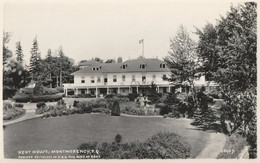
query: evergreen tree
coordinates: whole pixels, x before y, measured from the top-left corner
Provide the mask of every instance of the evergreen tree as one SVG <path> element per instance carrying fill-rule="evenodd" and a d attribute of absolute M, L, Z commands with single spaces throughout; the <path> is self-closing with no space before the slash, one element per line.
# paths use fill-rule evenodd
<path fill-rule="evenodd" d="M 41 58 L 40 57 L 40 53 L 38 49 L 38 44 L 37 37 L 35 37 L 35 39 L 33 41 L 33 47 L 31 49 L 31 54 L 30 63 L 29 70 L 31 75 L 31 79 L 34 80 L 36 79 L 36 74 L 38 70 L 39 73 L 40 69 L 39 71 L 41 64 L 40 66 L 39 62 Z"/>
<path fill-rule="evenodd" d="M 11 34 L 8 32 L 4 32 L 3 35 L 3 65 L 7 64 L 7 60 L 12 57 L 12 51 L 8 49 L 10 48 L 7 47 L 7 45 L 10 40 Z"/>
<path fill-rule="evenodd" d="M 18 62 L 22 63 L 23 61 L 23 57 L 24 57 L 22 48 L 21 43 L 20 41 L 16 43 L 16 56 L 17 54 L 16 58 Z"/>
<path fill-rule="evenodd" d="M 170 46 L 171 51 L 169 51 L 169 56 L 168 56 L 164 59 L 168 66 L 171 70 L 171 75 L 169 79 L 173 84 L 176 88 L 184 86 L 190 86 L 193 94 L 194 102 L 196 98 L 196 92 L 194 86 L 194 81 L 197 77 L 199 65 L 198 58 L 196 51 L 196 42 L 191 39 L 185 27 L 181 25 L 178 30 L 177 35 L 170 40 L 171 43 Z"/>

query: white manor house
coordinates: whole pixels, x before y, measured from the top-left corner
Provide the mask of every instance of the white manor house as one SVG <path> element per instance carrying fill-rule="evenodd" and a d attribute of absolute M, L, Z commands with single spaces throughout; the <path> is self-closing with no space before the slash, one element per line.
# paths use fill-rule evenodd
<path fill-rule="evenodd" d="M 130 93 L 143 93 L 145 89 L 153 83 L 157 84 L 157 91 L 163 93 L 172 91 L 171 87 L 172 87 L 171 83 L 167 79 L 170 75 L 170 70 L 167 66 L 165 62 L 156 58 L 140 58 L 136 59 L 130 59 L 122 63 L 100 63 L 93 61 L 87 62 L 86 64 L 80 65 L 81 69 L 71 74 L 74 76 L 74 83 L 67 84 L 63 84 L 66 97 L 69 90 L 73 90 L 75 95 L 82 94 L 89 94 L 94 95 L 97 97 L 101 95 L 105 95 L 113 93 L 126 95 Z M 204 76 L 203 76 L 195 82 L 195 86 L 203 86 L 201 85 L 210 86 L 206 82 Z M 181 92 L 186 92 L 186 89 L 182 89 Z"/>

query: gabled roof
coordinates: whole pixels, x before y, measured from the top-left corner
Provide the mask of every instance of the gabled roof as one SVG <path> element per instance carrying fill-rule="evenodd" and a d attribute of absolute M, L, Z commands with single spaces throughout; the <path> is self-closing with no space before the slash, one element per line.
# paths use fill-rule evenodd
<path fill-rule="evenodd" d="M 164 68 L 162 68 L 162 64 L 166 64 L 165 62 L 156 58 L 139 58 L 141 59 L 136 59 L 128 60 L 122 63 L 102 63 L 98 64 L 88 67 L 81 69 L 73 73 L 72 74 L 72 75 L 83 74 L 90 74 L 105 73 L 109 73 L 136 72 L 170 72 L 170 69 L 166 67 Z M 140 68 L 141 65 L 145 65 L 145 67 L 144 69 Z M 95 68 L 95 70 L 92 69 Z M 97 67 L 98 69 L 98 70 L 96 69 Z M 123 67 L 124 65 L 124 69 Z"/>

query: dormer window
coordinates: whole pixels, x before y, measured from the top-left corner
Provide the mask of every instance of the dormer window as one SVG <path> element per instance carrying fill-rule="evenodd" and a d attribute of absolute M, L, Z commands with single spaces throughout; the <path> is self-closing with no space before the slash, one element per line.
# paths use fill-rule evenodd
<path fill-rule="evenodd" d="M 166 65 L 164 64 L 160 64 L 160 68 L 166 68 Z"/>
<path fill-rule="evenodd" d="M 126 69 L 127 65 L 127 64 L 123 65 L 122 64 L 122 69 Z"/>
<path fill-rule="evenodd" d="M 148 66 L 146 64 L 140 64 L 140 69 L 144 69 Z"/>

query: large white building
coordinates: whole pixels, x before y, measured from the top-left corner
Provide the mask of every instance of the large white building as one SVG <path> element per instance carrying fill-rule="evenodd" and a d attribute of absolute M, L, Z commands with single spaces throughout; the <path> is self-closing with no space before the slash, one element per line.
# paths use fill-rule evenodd
<path fill-rule="evenodd" d="M 137 93 L 143 93 L 145 89 L 153 83 L 157 84 L 157 91 L 163 93 L 170 92 L 172 86 L 168 80 L 167 82 L 167 78 L 170 74 L 170 69 L 167 67 L 165 62 L 156 58 L 141 58 L 137 59 L 128 60 L 122 63 L 105 63 L 89 62 L 84 65 L 80 65 L 81 69 L 71 74 L 74 76 L 74 84 L 64 84 L 64 88 L 66 96 L 69 90 L 73 90 L 75 95 L 80 94 L 91 94 L 96 96 L 100 95 L 104 95 L 112 93 L 123 94 L 127 95 L 127 94 L 136 92 Z M 203 77 L 196 81 L 197 85 L 205 85 L 205 78 Z M 185 89 L 181 91 L 186 91 Z"/>

